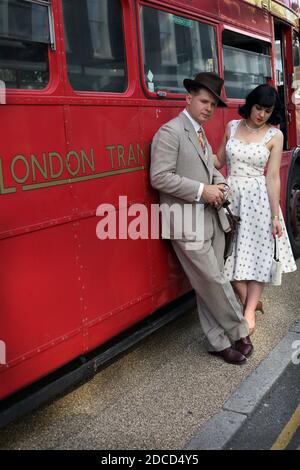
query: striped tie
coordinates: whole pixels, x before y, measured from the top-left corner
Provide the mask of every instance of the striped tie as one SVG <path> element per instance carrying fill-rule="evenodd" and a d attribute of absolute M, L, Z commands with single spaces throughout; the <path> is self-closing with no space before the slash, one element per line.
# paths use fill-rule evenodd
<path fill-rule="evenodd" d="M 205 156 L 206 156 L 206 150 L 207 150 L 204 136 L 204 132 L 202 128 L 203 127 L 200 127 L 197 132 L 199 143 L 202 150 Z"/>

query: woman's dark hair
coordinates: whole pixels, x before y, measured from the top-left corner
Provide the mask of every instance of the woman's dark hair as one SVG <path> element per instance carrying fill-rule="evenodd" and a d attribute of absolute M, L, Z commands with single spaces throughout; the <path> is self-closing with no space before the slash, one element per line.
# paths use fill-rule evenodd
<path fill-rule="evenodd" d="M 258 105 L 265 108 L 275 107 L 270 117 L 267 122 L 270 124 L 275 125 L 279 124 L 281 122 L 280 105 L 280 101 L 279 96 L 276 90 L 271 86 L 267 84 L 263 84 L 258 86 L 247 95 L 245 104 L 239 108 L 239 113 L 242 117 L 246 119 L 250 116 L 252 107 L 255 105 Z"/>

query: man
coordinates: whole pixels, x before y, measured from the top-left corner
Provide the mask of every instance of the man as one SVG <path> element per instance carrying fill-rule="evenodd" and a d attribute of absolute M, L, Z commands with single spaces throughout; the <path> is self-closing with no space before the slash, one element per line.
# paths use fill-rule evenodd
<path fill-rule="evenodd" d="M 199 73 L 194 80 L 185 79 L 183 83 L 187 90 L 186 101 L 186 109 L 175 118 L 160 128 L 153 139 L 151 163 L 151 185 L 160 192 L 161 203 L 170 207 L 174 204 L 179 204 L 182 208 L 186 204 L 204 204 L 204 242 L 191 249 L 191 243 L 198 243 L 183 233 L 181 239 L 176 239 L 171 233 L 169 237 L 179 260 L 196 293 L 198 310 L 201 325 L 207 341 L 207 348 L 210 353 L 219 356 L 229 363 L 243 364 L 253 351 L 247 323 L 243 317 L 241 308 L 228 281 L 223 274 L 224 232 L 229 230 L 226 214 L 221 206 L 224 201 L 225 181 L 223 177 L 214 167 L 212 150 L 206 138 L 202 125 L 212 117 L 217 106 L 227 106 L 220 97 L 223 81 L 216 73 Z"/>

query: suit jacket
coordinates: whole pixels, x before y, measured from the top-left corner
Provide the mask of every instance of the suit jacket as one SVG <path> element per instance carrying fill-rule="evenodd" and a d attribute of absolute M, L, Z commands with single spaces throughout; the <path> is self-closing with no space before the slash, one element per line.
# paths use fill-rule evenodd
<path fill-rule="evenodd" d="M 174 204 L 182 205 L 189 203 L 193 206 L 192 210 L 196 212 L 196 200 L 200 183 L 207 185 L 222 183 L 226 182 L 224 178 L 214 165 L 211 147 L 206 139 L 207 151 L 206 157 L 201 148 L 194 128 L 191 122 L 184 113 L 180 113 L 177 117 L 161 127 L 154 137 L 151 149 L 151 159 L 150 176 L 152 186 L 160 192 L 160 204 L 165 204 L 170 207 Z M 223 208 L 218 210 L 210 206 L 206 206 L 204 213 L 204 241 L 213 236 L 213 225 L 212 218 L 214 213 L 218 214 L 220 223 L 224 231 L 230 231 L 228 220 Z M 197 240 L 191 226 L 191 231 L 185 230 L 181 239 L 187 241 L 193 241 Z M 173 226 L 170 233 L 162 233 L 163 238 L 175 238 L 171 231 L 176 230 L 176 219 Z M 169 222 L 164 219 L 164 213 L 162 213 L 162 224 Z M 200 203 L 204 204 L 204 200 L 200 199 Z"/>

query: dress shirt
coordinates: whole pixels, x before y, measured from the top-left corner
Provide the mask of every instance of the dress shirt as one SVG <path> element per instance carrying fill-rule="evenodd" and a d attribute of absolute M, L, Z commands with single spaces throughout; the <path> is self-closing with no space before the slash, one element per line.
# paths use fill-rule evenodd
<path fill-rule="evenodd" d="M 199 128 L 202 128 L 202 126 L 193 119 L 188 112 L 186 108 L 183 112 L 189 119 L 193 126 L 197 135 L 197 139 L 198 138 L 198 134 Z M 195 199 L 196 202 L 199 202 L 203 192 L 204 187 L 204 183 L 200 183 L 198 191 L 197 196 Z"/>

